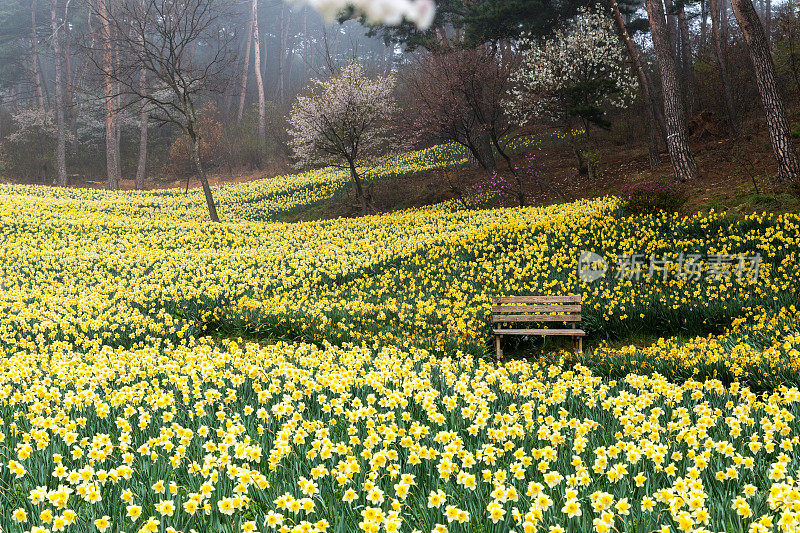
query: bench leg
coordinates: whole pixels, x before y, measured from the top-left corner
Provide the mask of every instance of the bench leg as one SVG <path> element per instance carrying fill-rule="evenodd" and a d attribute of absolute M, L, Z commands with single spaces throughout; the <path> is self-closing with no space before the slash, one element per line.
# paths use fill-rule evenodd
<path fill-rule="evenodd" d="M 502 358 L 503 354 L 501 344 L 501 340 L 502 336 L 498 335 L 495 335 L 495 339 L 496 355 L 499 362 Z"/>
<path fill-rule="evenodd" d="M 580 337 L 573 338 L 573 347 L 576 348 L 576 353 L 581 353 L 583 352 L 582 345 L 582 337 L 578 336 Z"/>

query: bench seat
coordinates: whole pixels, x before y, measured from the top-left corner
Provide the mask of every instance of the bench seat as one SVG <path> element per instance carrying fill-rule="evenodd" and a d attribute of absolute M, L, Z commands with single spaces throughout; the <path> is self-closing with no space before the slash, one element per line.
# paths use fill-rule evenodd
<path fill-rule="evenodd" d="M 549 336 L 553 335 L 572 336 L 584 336 L 586 335 L 585 331 L 578 329 L 494 329 L 493 332 L 496 335 L 528 335 Z"/>

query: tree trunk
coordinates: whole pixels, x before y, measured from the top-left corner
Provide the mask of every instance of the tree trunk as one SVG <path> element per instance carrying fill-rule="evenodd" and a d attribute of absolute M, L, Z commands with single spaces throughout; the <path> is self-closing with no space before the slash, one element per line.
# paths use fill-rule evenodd
<path fill-rule="evenodd" d="M 488 135 L 484 133 L 481 136 L 479 143 L 479 148 L 483 154 L 485 161 L 486 165 L 486 169 L 490 172 L 495 172 L 497 167 L 491 143 Z"/>
<path fill-rule="evenodd" d="M 617 0 L 611 0 L 610 3 L 619 33 L 626 47 L 644 98 L 645 104 L 649 112 L 649 128 L 657 128 L 656 143 L 659 137 L 666 144 L 666 136 L 665 123 L 661 105 L 656 96 L 652 81 L 646 69 L 640 50 L 627 31 L 627 27 L 619 9 Z M 654 153 L 651 145 L 651 166 L 653 162 L 653 154 L 655 154 L 655 165 L 658 165 L 658 144 L 656 144 Z M 655 136 L 650 135 L 651 140 Z"/>
<path fill-rule="evenodd" d="M 681 44 L 680 49 L 681 54 L 680 57 L 682 76 L 688 115 L 693 116 L 697 109 L 697 99 L 696 82 L 694 74 L 694 69 L 692 53 L 690 43 L 688 23 L 683 3 L 681 2 L 678 13 L 678 18 Z"/>
<path fill-rule="evenodd" d="M 727 0 L 710 0 L 710 6 L 712 26 L 712 37 L 714 53 L 717 63 L 722 89 L 723 98 L 730 130 L 734 136 L 738 136 L 739 132 L 739 127 L 735 104 L 732 96 L 730 79 L 728 73 L 722 31 L 722 19 L 723 13 L 722 4 Z"/>
<path fill-rule="evenodd" d="M 728 10 L 729 0 L 721 0 L 721 10 L 719 22 L 720 22 L 720 29 L 721 41 L 726 48 L 728 43 L 729 29 Z"/>
<path fill-rule="evenodd" d="M 121 138 L 122 130 L 120 110 L 123 108 L 122 103 L 122 97 L 120 93 L 120 87 L 118 83 L 114 84 L 116 96 L 114 100 L 114 123 L 115 145 L 116 149 L 115 154 L 116 159 L 115 164 L 118 175 L 117 180 L 119 188 L 119 181 L 121 178 Z"/>
<path fill-rule="evenodd" d="M 294 42 L 288 51 L 285 59 L 284 74 L 283 90 L 285 91 L 287 87 L 291 87 L 291 83 L 292 75 L 294 64 Z"/>
<path fill-rule="evenodd" d="M 142 98 L 140 113 L 140 129 L 139 154 L 135 179 L 135 186 L 137 190 L 143 190 L 145 186 L 145 182 L 147 175 L 147 158 L 148 126 L 149 116 L 147 102 Z M 138 88 L 139 94 L 143 97 L 147 92 L 147 69 L 142 69 L 140 73 Z M 139 34 L 138 41 L 143 57 L 146 51 L 145 48 L 144 37 Z"/>
<path fill-rule="evenodd" d="M 67 186 L 66 159 L 66 126 L 64 106 L 64 98 L 62 66 L 62 53 L 59 32 L 59 22 L 56 11 L 57 9 L 57 0 L 51 0 L 51 20 L 54 60 L 55 79 L 54 82 L 55 104 L 57 131 L 56 163 L 57 171 L 57 182 L 59 186 Z"/>
<path fill-rule="evenodd" d="M 143 190 L 145 186 L 146 175 L 147 157 L 148 129 L 148 111 L 146 103 L 143 102 L 140 112 L 140 131 L 139 154 L 135 181 L 135 185 L 138 190 Z M 144 94 L 146 88 L 147 72 L 143 70 L 140 74 L 139 87 L 140 93 Z"/>
<path fill-rule="evenodd" d="M 50 106 L 50 97 L 39 55 L 38 48 L 38 36 L 36 22 L 36 2 L 34 1 L 31 8 L 32 9 L 31 16 L 32 32 L 31 36 L 32 40 L 32 50 L 34 73 L 34 80 L 40 105 L 40 110 Z"/>
<path fill-rule="evenodd" d="M 36 62 L 38 73 L 39 78 L 41 81 L 41 87 L 43 91 L 44 95 L 45 103 L 45 107 L 49 108 L 52 105 L 50 93 L 48 86 L 47 79 L 44 73 L 41 60 L 37 54 L 36 58 Z"/>
<path fill-rule="evenodd" d="M 352 159 L 348 161 L 354 190 L 358 199 L 359 199 L 362 209 L 363 214 L 365 215 L 369 214 L 370 207 L 363 190 L 360 178 L 357 173 L 355 161 Z"/>
<path fill-rule="evenodd" d="M 316 54 L 310 43 L 310 36 L 307 36 L 307 40 L 309 40 L 309 47 L 310 53 L 309 51 L 310 59 L 309 57 L 310 71 L 314 75 L 316 72 Z M 324 30 L 324 24 L 323 26 L 323 32 Z"/>
<path fill-rule="evenodd" d="M 389 50 L 387 66 L 387 72 L 393 72 L 394 70 L 395 58 L 395 49 L 394 44 L 390 44 L 389 46 Z"/>
<path fill-rule="evenodd" d="M 766 35 L 769 43 L 773 42 L 772 41 L 772 28 L 771 30 L 772 22 L 772 9 L 771 0 L 766 0 L 765 5 L 764 19 L 765 29 Z"/>
<path fill-rule="evenodd" d="M 471 166 L 476 167 L 481 167 L 489 172 L 493 172 L 497 169 L 493 159 L 489 160 L 486 156 L 485 147 L 482 145 L 483 141 L 477 138 L 474 142 L 470 141 L 465 145 L 468 150 L 467 158 Z"/>
<path fill-rule="evenodd" d="M 680 47 L 681 43 L 679 32 L 679 28 L 674 1 L 672 0 L 663 0 L 663 2 L 666 12 L 665 11 L 669 40 L 672 54 L 676 62 L 679 62 L 681 57 Z"/>
<path fill-rule="evenodd" d="M 193 158 L 196 170 L 202 186 L 206 200 L 211 222 L 219 222 L 219 218 L 217 212 L 215 203 L 208 180 L 203 168 L 200 156 L 200 148 L 199 144 L 200 140 L 199 136 L 196 132 L 196 129 L 192 129 L 189 134 L 193 144 Z"/>
<path fill-rule="evenodd" d="M 648 118 L 646 126 L 648 135 L 648 149 L 649 165 L 651 169 L 655 169 L 660 163 L 660 145 L 664 139 L 659 136 L 659 128 L 655 121 L 652 110 L 648 110 L 647 114 Z"/>
<path fill-rule="evenodd" d="M 708 15 L 707 0 L 700 0 L 701 13 L 700 14 L 701 18 L 700 23 L 700 48 L 702 52 L 705 48 L 707 39 L 707 19 Z"/>
<path fill-rule="evenodd" d="M 465 144 L 467 151 L 467 159 L 469 166 L 473 168 L 481 166 L 476 155 L 473 145 L 469 144 Z"/>
<path fill-rule="evenodd" d="M 274 61 L 277 63 L 272 56 L 268 54 L 269 50 L 269 40 L 265 37 L 270 34 L 262 28 L 259 28 L 260 34 L 265 36 L 264 39 L 260 39 L 263 46 L 261 49 L 262 64 L 261 69 L 261 75 L 267 78 L 272 67 L 269 63 L 270 60 Z M 272 100 L 275 101 L 275 91 L 272 94 Z M 276 57 L 280 54 L 272 54 Z M 277 92 L 277 84 L 275 90 Z M 265 93 L 266 95 L 266 88 Z"/>
<path fill-rule="evenodd" d="M 119 81 L 114 81 L 114 117 L 115 149 L 115 167 L 117 170 L 117 189 L 119 189 L 119 182 L 121 179 L 121 138 L 122 131 L 121 116 L 120 110 L 123 109 L 121 85 Z M 114 68 L 119 71 L 120 63 L 119 51 L 115 50 L 113 54 L 114 62 Z"/>
<path fill-rule="evenodd" d="M 44 94 L 45 106 L 46 108 L 50 108 L 52 104 L 50 92 L 45 74 L 42 65 L 41 59 L 37 55 L 36 60 L 39 78 L 41 81 L 41 86 Z"/>
<path fill-rule="evenodd" d="M 31 3 L 31 32 L 32 54 L 31 66 L 33 81 L 37 98 L 37 103 L 40 110 L 45 109 L 45 102 L 39 57 L 38 48 L 38 37 L 36 29 L 36 1 Z"/>
<path fill-rule="evenodd" d="M 64 50 L 63 54 L 64 60 L 64 83 L 65 91 L 64 96 L 66 108 L 71 116 L 72 113 L 73 94 L 72 77 L 72 61 L 71 57 L 72 51 L 72 37 L 71 26 L 68 17 L 68 10 L 69 3 L 65 5 L 64 18 Z"/>
<path fill-rule="evenodd" d="M 577 142 L 574 134 L 572 130 L 572 125 L 568 117 L 563 124 L 564 132 L 575 157 L 576 161 L 576 169 L 580 177 L 581 176 L 588 174 L 588 166 L 583 156 L 583 154 Z"/>
<path fill-rule="evenodd" d="M 773 149 L 778 165 L 778 180 L 796 181 L 800 176 L 800 165 L 790 135 L 783 102 L 778 92 L 775 77 L 775 71 L 768 40 L 751 0 L 732 0 L 733 11 L 748 46 L 756 77 L 757 84 L 765 112 L 767 124 Z"/>
<path fill-rule="evenodd" d="M 305 5 L 303 13 L 303 63 L 307 73 L 311 64 L 311 61 L 309 56 L 311 47 L 310 39 L 308 31 L 308 15 L 309 7 Z"/>
<path fill-rule="evenodd" d="M 283 103 L 284 93 L 284 67 L 283 63 L 284 45 L 285 6 L 283 1 L 281 5 L 279 30 L 278 37 L 279 37 L 277 74 L 278 87 L 277 94 L 277 101 L 280 105 Z"/>
<path fill-rule="evenodd" d="M 245 106 L 247 83 L 250 60 L 250 52 L 254 30 L 254 23 L 256 16 L 257 0 L 253 0 L 251 6 L 251 13 L 248 25 L 248 34 L 246 40 L 246 45 L 240 81 L 239 104 L 237 114 L 237 124 L 241 123 Z M 256 70 L 260 69 L 258 60 L 256 60 Z"/>
<path fill-rule="evenodd" d="M 489 172 L 496 172 L 496 162 L 495 162 L 491 139 L 487 132 L 480 130 L 476 132 L 473 147 L 477 161 L 481 166 Z"/>
<path fill-rule="evenodd" d="M 65 42 L 64 59 L 65 57 L 65 103 L 67 119 L 69 126 L 72 148 L 73 152 L 77 152 L 78 148 L 77 123 L 77 114 L 75 104 L 75 79 L 72 62 L 72 33 L 68 10 L 69 2 L 65 5 L 64 20 Z"/>
<path fill-rule="evenodd" d="M 493 135 L 491 139 L 492 140 L 492 144 L 506 162 L 508 169 L 513 175 L 516 183 L 517 189 L 515 193 L 519 207 L 525 207 L 525 198 L 522 178 L 517 170 L 513 165 L 508 153 L 503 149 L 497 137 Z"/>
<path fill-rule="evenodd" d="M 573 138 L 571 145 L 574 155 L 576 159 L 577 169 L 579 175 L 587 175 L 589 171 L 588 166 L 578 145 L 574 141 L 574 136 L 570 133 L 569 133 Z"/>
<path fill-rule="evenodd" d="M 258 89 L 259 107 L 258 135 L 261 151 L 266 147 L 266 106 L 263 81 L 260 60 L 260 42 L 257 13 L 257 0 L 253 0 L 253 15 L 254 19 L 253 32 L 255 75 Z"/>
<path fill-rule="evenodd" d="M 281 102 L 285 101 L 287 97 L 287 91 L 291 86 L 291 80 L 294 64 L 295 47 L 297 43 L 296 43 L 294 38 L 290 39 L 289 36 L 289 32 L 292 21 L 291 10 L 289 16 L 284 28 L 284 38 L 283 40 L 286 51 L 283 61 L 282 77 L 281 82 L 281 92 L 282 98 Z"/>
<path fill-rule="evenodd" d="M 121 174 L 119 163 L 119 138 L 117 132 L 114 82 L 110 73 L 114 70 L 114 60 L 111 45 L 111 32 L 107 12 L 106 0 L 97 0 L 99 15 L 101 19 L 102 43 L 103 53 L 105 92 L 105 126 L 107 177 L 107 185 L 110 190 L 118 190 Z"/>
<path fill-rule="evenodd" d="M 143 104 L 140 116 L 140 131 L 139 154 L 135 181 L 135 185 L 138 190 L 144 190 L 147 174 L 147 155 L 148 133 L 148 115 L 145 104 L 144 106 Z"/>
<path fill-rule="evenodd" d="M 650 21 L 651 33 L 661 73 L 662 93 L 663 93 L 667 135 L 667 145 L 676 179 L 682 182 L 693 180 L 697 175 L 697 166 L 689 148 L 684 107 L 680 93 L 676 68 L 668 35 L 663 7 L 660 0 L 646 0 L 646 7 Z"/>
<path fill-rule="evenodd" d="M 39 110 L 44 110 L 44 101 L 41 84 L 35 59 L 34 60 L 32 55 L 28 67 L 31 78 L 30 82 L 35 99 L 36 105 Z"/>

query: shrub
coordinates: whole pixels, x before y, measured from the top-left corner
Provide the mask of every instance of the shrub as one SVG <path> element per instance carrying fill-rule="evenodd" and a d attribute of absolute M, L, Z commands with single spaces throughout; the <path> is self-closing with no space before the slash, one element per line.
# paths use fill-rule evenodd
<path fill-rule="evenodd" d="M 593 179 L 599 177 L 600 163 L 600 154 L 598 149 L 585 149 L 580 151 L 584 160 L 590 178 Z"/>
<path fill-rule="evenodd" d="M 660 212 L 675 213 L 687 202 L 688 196 L 685 190 L 677 184 L 660 181 L 635 182 L 626 192 L 623 207 L 625 213 L 631 215 L 656 214 Z"/>
<path fill-rule="evenodd" d="M 468 192 L 471 204 L 477 208 L 509 207 L 513 205 L 514 191 L 514 187 L 511 181 L 507 176 L 494 172 L 491 176 L 472 185 Z"/>
<path fill-rule="evenodd" d="M 219 117 L 219 111 L 213 103 L 208 103 L 199 110 L 200 148 L 200 157 L 204 166 L 212 167 L 220 163 L 215 159 L 224 152 L 222 148 L 223 136 L 223 127 Z M 170 173 L 178 175 L 184 175 L 194 172 L 194 166 L 192 150 L 192 143 L 188 136 L 182 134 L 173 141 L 169 151 L 169 162 L 166 170 Z"/>
<path fill-rule="evenodd" d="M 796 198 L 800 198 L 800 182 L 792 182 L 789 186 L 789 193 L 796 197 Z"/>

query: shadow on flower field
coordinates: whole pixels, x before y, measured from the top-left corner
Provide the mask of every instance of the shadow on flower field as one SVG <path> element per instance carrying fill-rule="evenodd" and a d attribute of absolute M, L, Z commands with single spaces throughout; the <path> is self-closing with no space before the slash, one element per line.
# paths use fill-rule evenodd
<path fill-rule="evenodd" d="M 229 336 L 241 334 L 290 340 L 369 343 L 422 347 L 440 355 L 458 351 L 475 355 L 487 355 L 490 338 L 490 297 L 496 294 L 583 294 L 583 325 L 594 348 L 576 360 L 604 375 L 623 375 L 634 368 L 640 372 L 658 371 L 674 380 L 710 376 L 729 382 L 737 378 L 760 390 L 782 384 L 795 384 L 798 287 L 794 273 L 799 253 L 783 243 L 795 241 L 798 229 L 795 215 L 727 219 L 724 215 L 700 215 L 689 217 L 621 217 L 613 203 L 590 203 L 518 212 L 527 222 L 512 219 L 485 224 L 485 229 L 450 239 L 418 252 L 322 279 L 298 292 L 248 294 L 230 309 L 210 327 Z M 596 250 L 612 260 L 633 249 L 643 256 L 723 253 L 732 256 L 762 254 L 758 280 L 703 276 L 696 280 L 683 279 L 671 272 L 667 281 L 644 274 L 636 280 L 615 279 L 612 275 L 587 285 L 577 279 L 576 258 L 582 249 Z M 669 342 L 657 342 L 645 349 L 628 348 L 625 340 L 675 338 Z M 610 339 L 620 348 L 607 348 L 597 342 Z M 757 341 L 749 331 L 763 333 Z"/>

